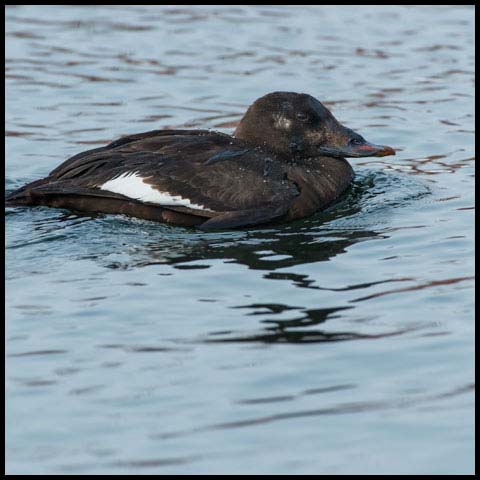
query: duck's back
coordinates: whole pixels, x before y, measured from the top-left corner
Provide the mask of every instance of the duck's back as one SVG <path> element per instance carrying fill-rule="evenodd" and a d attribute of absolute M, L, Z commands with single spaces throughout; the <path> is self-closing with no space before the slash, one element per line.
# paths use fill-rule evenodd
<path fill-rule="evenodd" d="M 23 187 L 6 198 L 8 204 L 64 206 L 71 209 L 73 204 L 78 210 L 103 211 L 97 206 L 107 204 L 107 213 L 115 213 L 115 208 L 122 207 L 117 213 L 131 213 L 132 205 L 126 211 L 121 201 L 159 207 L 184 214 L 201 217 L 202 221 L 231 212 L 249 211 L 255 225 L 254 217 L 262 217 L 262 211 L 274 212 L 275 216 L 284 214 L 290 203 L 299 194 L 296 186 L 287 180 L 286 167 L 269 154 L 242 141 L 221 133 L 204 130 L 156 130 L 122 138 L 103 147 L 83 152 L 70 158 L 54 170 L 45 178 Z M 201 220 L 195 219 L 192 224 L 199 224 Z"/>

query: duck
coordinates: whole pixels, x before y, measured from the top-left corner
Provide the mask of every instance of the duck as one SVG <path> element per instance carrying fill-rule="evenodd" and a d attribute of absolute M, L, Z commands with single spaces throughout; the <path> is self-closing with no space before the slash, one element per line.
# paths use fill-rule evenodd
<path fill-rule="evenodd" d="M 246 111 L 232 135 L 210 130 L 161 129 L 125 136 L 102 147 L 82 152 L 68 159 L 43 178 L 32 182 L 7 195 L 5 202 L 7 206 L 45 206 L 86 213 L 119 214 L 204 230 L 246 228 L 305 218 L 330 206 L 349 188 L 354 178 L 354 171 L 345 158 L 395 155 L 395 150 L 388 146 L 369 143 L 359 134 L 341 124 L 321 102 L 309 94 L 292 92 L 271 92 L 257 99 Z"/>

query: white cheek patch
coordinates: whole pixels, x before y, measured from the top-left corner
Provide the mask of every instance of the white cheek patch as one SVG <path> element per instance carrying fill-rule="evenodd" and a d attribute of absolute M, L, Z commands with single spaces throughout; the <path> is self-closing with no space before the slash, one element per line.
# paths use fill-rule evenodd
<path fill-rule="evenodd" d="M 291 125 L 291 121 L 287 118 L 281 114 L 277 114 L 273 116 L 274 120 L 274 126 L 277 128 L 286 130 L 290 129 Z"/>
<path fill-rule="evenodd" d="M 143 181 L 144 179 L 135 172 L 127 172 L 98 186 L 100 189 L 124 195 L 124 196 L 144 202 L 148 202 L 166 206 L 182 206 L 197 210 L 207 211 L 211 212 L 211 210 L 203 206 L 192 203 L 189 199 L 183 198 L 179 195 L 173 195 L 167 192 L 162 192 L 156 189 L 151 185 Z"/>

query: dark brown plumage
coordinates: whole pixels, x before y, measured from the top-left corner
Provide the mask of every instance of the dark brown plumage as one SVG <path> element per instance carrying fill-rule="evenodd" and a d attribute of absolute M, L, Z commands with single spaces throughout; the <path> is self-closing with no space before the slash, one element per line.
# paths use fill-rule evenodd
<path fill-rule="evenodd" d="M 233 136 L 205 130 L 158 130 L 124 137 L 106 146 L 75 155 L 55 169 L 45 178 L 31 183 L 10 194 L 6 199 L 6 205 L 44 205 L 86 212 L 118 213 L 154 220 L 207 229 L 244 227 L 268 223 L 281 219 L 290 220 L 307 216 L 327 206 L 344 192 L 353 179 L 353 170 L 343 156 L 380 156 L 394 154 L 392 148 L 369 144 L 360 135 L 341 125 L 321 103 L 309 95 L 284 92 L 275 92 L 258 99 L 246 112 Z M 121 184 L 131 182 L 132 177 L 146 193 L 133 193 Z"/>

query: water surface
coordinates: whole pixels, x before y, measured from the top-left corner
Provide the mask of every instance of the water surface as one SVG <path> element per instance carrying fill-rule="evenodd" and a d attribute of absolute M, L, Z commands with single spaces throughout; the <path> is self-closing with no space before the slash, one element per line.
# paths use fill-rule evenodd
<path fill-rule="evenodd" d="M 468 474 L 473 472 L 474 338 L 474 219 L 474 12 L 472 7 L 353 6 L 19 6 L 6 9 L 6 191 L 43 176 L 69 156 L 128 134 L 160 128 L 213 128 L 230 134 L 250 102 L 272 90 L 307 92 L 323 101 L 340 121 L 373 142 L 398 148 L 397 157 L 351 160 L 356 172 L 355 184 L 335 206 L 310 218 L 268 228 L 208 233 L 119 216 L 80 216 L 64 210 L 11 208 L 6 210 L 6 457 L 8 474 L 186 474 L 191 473 L 256 474 Z"/>

